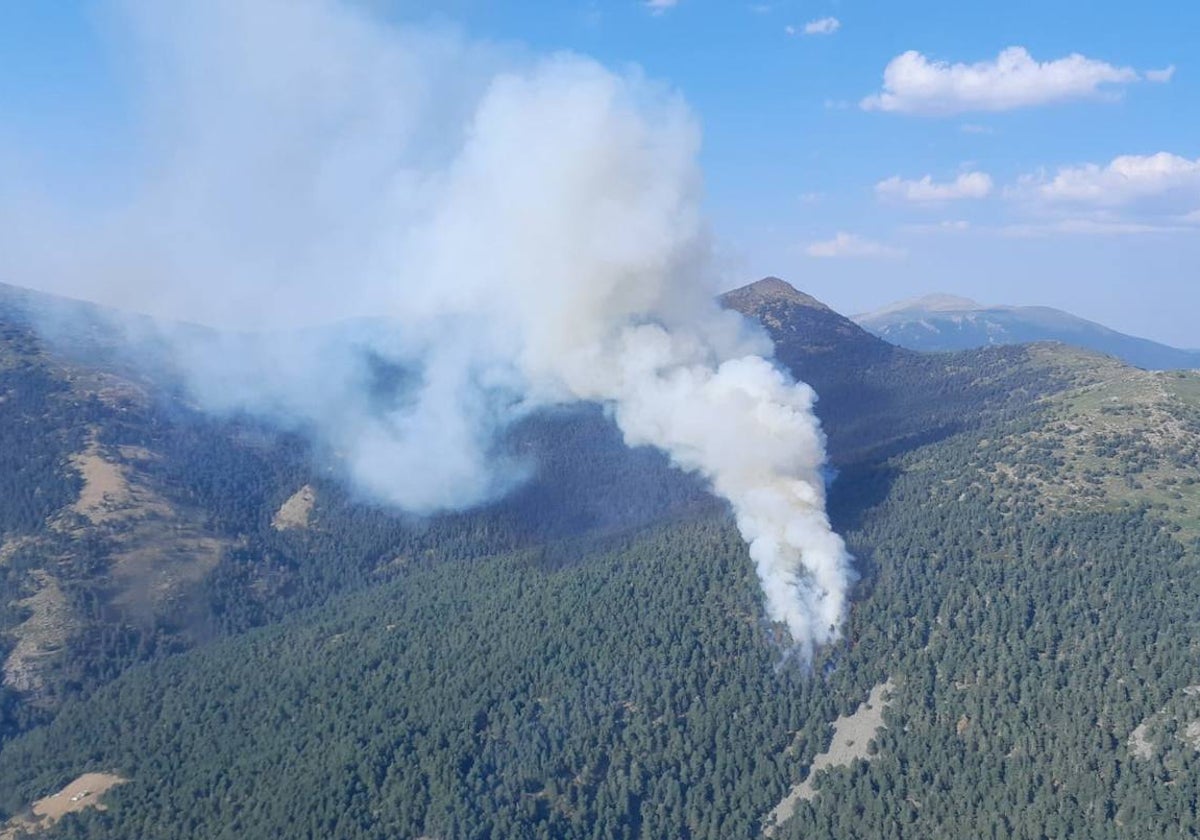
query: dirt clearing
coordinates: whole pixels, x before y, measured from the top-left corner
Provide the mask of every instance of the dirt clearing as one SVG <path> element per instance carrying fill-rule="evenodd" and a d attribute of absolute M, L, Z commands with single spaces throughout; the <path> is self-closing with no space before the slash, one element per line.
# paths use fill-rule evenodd
<path fill-rule="evenodd" d="M 34 802 L 30 809 L 30 814 L 12 819 L 0 832 L 0 840 L 9 840 L 18 836 L 19 832 L 39 831 L 49 828 L 66 814 L 89 808 L 105 810 L 106 806 L 99 800 L 108 790 L 129 780 L 114 774 L 93 772 L 83 774 L 57 792 Z"/>
<path fill-rule="evenodd" d="M 113 509 L 128 506 L 130 499 L 129 487 L 121 470 L 117 465 L 103 459 L 92 447 L 87 452 L 71 456 L 72 463 L 78 470 L 84 482 L 78 501 L 74 504 L 74 510 L 97 524 L 109 518 Z"/>
<path fill-rule="evenodd" d="M 839 717 L 833 722 L 834 736 L 827 750 L 815 757 L 806 778 L 793 787 L 788 794 L 767 816 L 763 833 L 768 838 L 773 836 L 778 826 L 791 817 L 799 801 L 813 799 L 818 792 L 811 782 L 818 772 L 825 769 L 848 765 L 859 759 L 870 760 L 868 745 L 870 741 L 883 726 L 883 712 L 889 701 L 894 686 L 892 680 L 874 686 L 867 698 L 852 715 Z"/>
<path fill-rule="evenodd" d="M 277 530 L 294 529 L 300 529 L 308 527 L 313 507 L 316 500 L 315 489 L 310 485 L 306 484 L 284 502 L 272 520 L 272 526 Z"/>

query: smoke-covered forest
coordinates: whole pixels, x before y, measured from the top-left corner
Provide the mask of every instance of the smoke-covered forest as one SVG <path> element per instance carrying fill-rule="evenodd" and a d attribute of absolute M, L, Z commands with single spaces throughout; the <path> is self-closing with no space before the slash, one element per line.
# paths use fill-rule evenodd
<path fill-rule="evenodd" d="M 4 740 L 0 752 L 0 808 L 11 818 L 88 770 L 128 780 L 40 837 L 762 837 L 768 815 L 829 745 L 834 718 L 852 713 L 873 686 L 892 681 L 883 720 L 860 758 L 816 774 L 815 789 L 774 832 L 774 837 L 1184 837 L 1197 822 L 1196 567 L 1200 529 L 1194 487 L 1197 385 L 1192 375 L 1146 374 L 1068 348 L 1042 345 L 922 357 L 881 343 L 770 280 L 725 299 L 769 325 L 781 359 L 818 386 L 833 466 L 829 512 L 858 570 L 842 641 L 821 647 L 811 663 L 789 656 L 785 628 L 768 620 L 752 562 L 726 507 L 652 449 L 629 449 L 600 409 L 558 409 L 515 426 L 505 444 L 538 467 L 517 493 L 476 511 L 415 520 L 355 497 L 304 439 L 245 416 L 199 416 L 166 385 L 131 378 L 94 346 L 86 362 L 50 351 L 9 309 L 3 343 L 4 520 Z M 87 451 L 118 466 L 129 489 L 98 510 L 84 507 Z M 134 589 L 122 572 L 167 532 L 175 536 L 151 559 L 165 569 L 158 588 Z M 279 508 L 305 484 L 317 499 L 302 526 L 280 527 Z M 219 546 L 215 562 L 205 558 L 195 533 Z"/>

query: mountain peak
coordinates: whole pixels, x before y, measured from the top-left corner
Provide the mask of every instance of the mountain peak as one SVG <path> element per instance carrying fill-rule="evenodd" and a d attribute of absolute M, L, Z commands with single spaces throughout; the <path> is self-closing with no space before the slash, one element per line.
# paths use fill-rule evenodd
<path fill-rule="evenodd" d="M 926 295 L 909 302 L 910 306 L 922 308 L 931 311 L 952 311 L 981 309 L 986 307 L 971 299 L 961 296 L 943 293 L 935 293 Z"/>
<path fill-rule="evenodd" d="M 962 312 L 982 310 L 988 308 L 974 300 L 961 296 L 943 293 L 934 293 L 915 298 L 899 301 L 870 312 L 852 316 L 855 321 L 860 323 L 869 322 L 894 314 L 904 312 Z"/>
<path fill-rule="evenodd" d="M 776 277 L 768 277 L 724 294 L 721 299 L 723 305 L 761 323 L 766 329 L 775 344 L 776 358 L 795 375 L 815 386 L 826 384 L 830 375 L 848 364 L 852 366 L 877 361 L 892 354 L 897 350 L 813 297 L 797 290 L 790 284 Z"/>
<path fill-rule="evenodd" d="M 775 303 L 785 302 L 821 310 L 830 311 L 828 306 L 815 298 L 798 290 L 786 281 L 774 276 L 769 276 L 757 281 L 725 293 L 722 297 L 727 306 L 747 313 L 756 311 L 763 306 Z"/>

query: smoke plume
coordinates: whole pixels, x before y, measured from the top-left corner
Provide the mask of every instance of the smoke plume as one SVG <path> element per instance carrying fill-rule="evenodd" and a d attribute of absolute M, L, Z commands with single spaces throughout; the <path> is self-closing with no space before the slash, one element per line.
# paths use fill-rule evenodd
<path fill-rule="evenodd" d="M 732 506 L 763 586 L 769 619 L 784 623 L 802 653 L 836 638 L 852 573 L 844 547 L 824 513 L 824 439 L 812 410 L 813 393 L 766 361 L 772 349 L 761 333 L 713 302 L 717 284 L 701 209 L 698 126 L 678 95 L 631 70 L 615 72 L 577 55 L 530 56 L 516 47 L 470 41 L 454 31 L 387 22 L 332 0 L 205 0 L 165 4 L 144 0 L 111 9 L 123 71 L 136 89 L 131 150 L 102 202 L 59 195 L 5 201 L 6 233 L 0 235 L 0 269 L 13 281 L 158 315 L 222 327 L 222 333 L 172 335 L 170 343 L 198 401 L 214 410 L 249 410 L 305 428 L 340 455 L 355 486 L 398 507 L 419 513 L 467 507 L 504 493 L 522 475 L 491 455 L 498 432 L 538 407 L 583 400 L 607 405 L 629 444 L 659 447 L 681 469 L 701 474 Z M 382 408 L 372 402 L 363 352 L 419 372 L 403 402 Z"/>

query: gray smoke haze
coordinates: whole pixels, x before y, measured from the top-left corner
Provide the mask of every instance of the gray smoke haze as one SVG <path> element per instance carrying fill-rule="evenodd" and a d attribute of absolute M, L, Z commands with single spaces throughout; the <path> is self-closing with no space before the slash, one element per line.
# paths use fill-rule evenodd
<path fill-rule="evenodd" d="M 786 624 L 802 655 L 837 637 L 852 573 L 845 549 L 824 513 L 824 439 L 812 411 L 813 393 L 766 361 L 773 350 L 761 333 L 716 305 L 712 255 L 702 216 L 698 126 L 679 96 L 632 70 L 616 73 L 578 55 L 530 56 L 515 48 L 472 42 L 451 31 L 388 24 L 333 0 L 209 0 L 164 4 L 145 0 L 113 9 L 129 74 L 139 93 L 140 165 L 118 201 L 90 209 L 59 196 L 11 196 L 1 205 L 0 272 L 10 280 L 156 315 L 222 327 L 225 334 L 168 338 L 198 402 L 214 411 L 246 410 L 304 427 L 343 457 L 349 478 L 363 491 L 411 512 L 464 508 L 497 497 L 522 478 L 521 470 L 489 456 L 499 431 L 538 407 L 585 400 L 608 405 L 628 444 L 656 446 L 730 502 L 763 584 L 768 617 Z M 363 350 L 421 373 L 404 403 L 383 411 L 372 405 Z M 339 341 L 316 340 L 314 328 L 333 324 Z"/>

